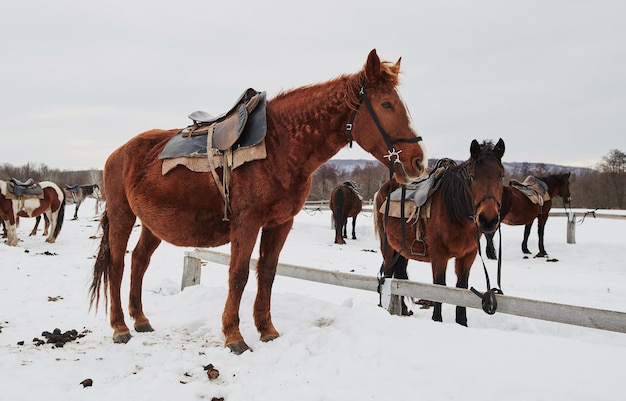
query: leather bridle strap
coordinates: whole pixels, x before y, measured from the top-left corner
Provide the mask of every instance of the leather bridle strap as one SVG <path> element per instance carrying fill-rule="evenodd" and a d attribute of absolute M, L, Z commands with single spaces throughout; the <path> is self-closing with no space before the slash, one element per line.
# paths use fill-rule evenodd
<path fill-rule="evenodd" d="M 397 142 L 415 143 L 423 140 L 421 136 L 417 136 L 410 138 L 396 138 L 392 139 L 382 125 L 369 100 L 366 95 L 366 87 L 364 83 L 359 91 L 359 102 L 353 112 L 348 123 L 346 125 L 346 131 L 348 135 L 350 148 L 352 146 L 353 140 L 353 136 L 352 132 L 355 119 L 361 103 L 365 103 L 368 110 L 377 127 L 383 138 L 388 149 L 389 155 L 385 156 L 391 161 L 391 156 L 397 156 L 401 151 L 396 151 L 392 145 Z"/>

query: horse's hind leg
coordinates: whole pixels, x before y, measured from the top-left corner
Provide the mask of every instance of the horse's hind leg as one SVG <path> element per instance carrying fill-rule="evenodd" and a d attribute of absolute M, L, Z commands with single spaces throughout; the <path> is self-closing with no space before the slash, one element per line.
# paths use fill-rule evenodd
<path fill-rule="evenodd" d="M 257 295 L 254 306 L 254 320 L 262 341 L 270 341 L 280 336 L 272 323 L 270 309 L 272 288 L 276 272 L 276 268 L 279 256 L 293 223 L 293 218 L 287 222 L 275 227 L 267 228 L 263 228 L 261 237 L 260 250 L 260 256 L 257 267 L 257 284 L 258 288 Z"/>
<path fill-rule="evenodd" d="M 528 241 L 531 230 L 532 225 L 532 221 L 531 223 L 526 225 L 525 228 L 524 232 L 524 236 L 522 244 L 522 250 L 524 254 L 531 254 L 531 253 L 528 248 Z"/>
<path fill-rule="evenodd" d="M 130 210 L 124 212 L 110 209 L 105 213 L 109 221 L 108 227 L 108 232 L 104 232 L 102 236 L 107 236 L 108 240 L 108 248 L 110 255 L 110 261 L 108 269 L 110 312 L 110 323 L 113 330 L 113 341 L 116 343 L 125 343 L 129 341 L 131 337 L 129 329 L 125 322 L 123 309 L 121 302 L 121 285 L 124 268 L 124 260 L 128 241 L 136 218 Z"/>
<path fill-rule="evenodd" d="M 81 200 L 77 200 L 76 202 L 75 209 L 74 213 L 73 220 L 77 220 L 78 218 L 78 212 L 81 202 Z"/>
<path fill-rule="evenodd" d="M 352 239 L 355 240 L 357 239 L 356 236 L 355 228 L 356 224 L 356 216 L 354 216 L 352 222 Z"/>
<path fill-rule="evenodd" d="M 142 288 L 143 278 L 149 264 L 151 256 L 162 241 L 152 233 L 149 229 L 142 225 L 142 230 L 137 244 L 134 249 L 132 254 L 129 305 L 129 311 L 130 315 L 134 320 L 134 327 L 137 332 L 148 332 L 153 330 L 148 318 L 144 315 L 142 307 Z"/>
<path fill-rule="evenodd" d="M 35 224 L 29 235 L 30 236 L 35 236 L 37 232 L 39 223 L 40 223 L 41 217 L 41 215 L 37 215 L 36 218 Z M 45 233 L 44 234 L 45 236 Z"/>

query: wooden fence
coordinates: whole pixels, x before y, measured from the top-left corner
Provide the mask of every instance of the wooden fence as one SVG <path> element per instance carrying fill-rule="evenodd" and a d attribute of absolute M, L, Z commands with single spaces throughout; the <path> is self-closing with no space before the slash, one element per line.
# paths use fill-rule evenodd
<path fill-rule="evenodd" d="M 526 299 L 496 294 L 497 306 L 497 313 L 502 313 L 573 325 L 617 332 L 626 333 L 626 313 L 621 312 Z M 389 304 L 389 312 L 398 311 L 399 296 L 406 296 L 473 308 L 482 309 L 480 298 L 468 290 L 398 279 L 386 279 L 380 296 L 384 304 Z M 277 267 L 277 275 L 362 290 L 377 292 L 379 283 L 376 277 L 325 270 L 288 264 L 279 263 Z M 181 288 L 200 283 L 202 260 L 228 265 L 230 260 L 230 254 L 204 249 L 185 252 L 183 278 Z M 254 270 L 257 260 L 252 258 L 249 269 Z"/>

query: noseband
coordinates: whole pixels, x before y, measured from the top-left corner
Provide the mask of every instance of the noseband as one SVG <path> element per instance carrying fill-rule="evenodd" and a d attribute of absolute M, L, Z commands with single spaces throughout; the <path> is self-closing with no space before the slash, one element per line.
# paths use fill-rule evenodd
<path fill-rule="evenodd" d="M 348 135 L 350 147 L 352 147 L 353 139 L 352 131 L 355 118 L 361 104 L 364 102 L 368 110 L 384 140 L 388 150 L 388 154 L 383 156 L 385 158 L 389 160 L 390 176 L 392 173 L 394 163 L 402 163 L 399 158 L 399 154 L 403 151 L 394 149 L 393 144 L 398 142 L 413 143 L 422 141 L 422 137 L 418 136 L 410 138 L 391 138 L 382 125 L 369 100 L 366 95 L 366 88 L 364 82 L 359 91 L 358 104 L 353 112 L 349 121 L 346 125 L 346 131 Z"/>

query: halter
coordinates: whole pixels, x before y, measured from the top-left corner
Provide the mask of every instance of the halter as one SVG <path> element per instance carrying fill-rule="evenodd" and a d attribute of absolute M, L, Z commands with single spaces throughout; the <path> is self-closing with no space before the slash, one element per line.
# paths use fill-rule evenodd
<path fill-rule="evenodd" d="M 348 135 L 350 147 L 352 147 L 353 139 L 352 131 L 354 122 L 361 103 L 365 103 L 369 113 L 374 121 L 385 142 L 389 154 L 382 156 L 389 160 L 390 177 L 392 176 L 393 166 L 396 162 L 402 164 L 398 155 L 403 151 L 394 149 L 393 144 L 399 142 L 414 143 L 422 141 L 422 137 L 418 136 L 410 138 L 391 138 L 382 125 L 369 100 L 366 95 L 366 87 L 364 82 L 359 91 L 358 103 L 355 108 L 348 123 L 346 125 L 346 131 Z"/>

